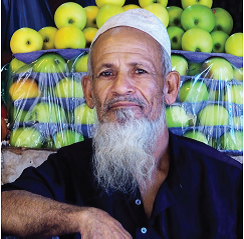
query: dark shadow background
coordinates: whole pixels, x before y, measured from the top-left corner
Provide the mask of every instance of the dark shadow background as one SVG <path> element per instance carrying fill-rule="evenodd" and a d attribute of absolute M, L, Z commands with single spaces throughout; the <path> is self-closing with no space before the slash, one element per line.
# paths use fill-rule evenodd
<path fill-rule="evenodd" d="M 1 46 L 2 51 L 1 58 L 1 68 L 6 64 L 10 62 L 12 58 L 12 56 L 9 45 L 12 34 L 18 29 L 22 27 L 28 27 L 36 30 L 37 31 L 46 26 L 55 26 L 53 19 L 54 13 L 58 6 L 69 1 L 61 0 L 1 0 L 1 35 L 2 33 Z M 231 34 L 237 32 L 243 32 L 243 0 L 231 0 L 233 1 L 225 0 L 213 0 L 213 4 L 212 8 L 216 7 L 220 7 L 225 9 L 232 15 L 234 23 L 233 29 Z M 77 3 L 84 7 L 91 5 L 96 5 L 94 0 L 77 0 L 75 1 L 71 1 Z M 168 0 L 168 6 L 177 6 L 181 7 L 181 0 Z M 135 4 L 139 5 L 137 0 L 126 0 L 126 4 Z"/>

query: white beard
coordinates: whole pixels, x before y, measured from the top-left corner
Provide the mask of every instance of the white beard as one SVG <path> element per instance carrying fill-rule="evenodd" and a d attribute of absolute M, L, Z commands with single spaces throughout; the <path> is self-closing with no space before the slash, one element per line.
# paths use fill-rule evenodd
<path fill-rule="evenodd" d="M 129 194 L 132 196 L 136 193 L 137 188 L 140 187 L 141 192 L 145 191 L 152 181 L 153 179 L 153 172 L 156 166 L 155 159 L 152 154 L 155 148 L 158 137 L 165 125 L 165 108 L 163 108 L 158 119 L 152 122 L 145 118 L 135 119 L 133 111 L 129 109 L 120 109 L 116 111 L 117 121 L 113 122 L 98 123 L 94 131 L 93 144 L 95 151 L 93 157 L 94 175 L 100 187 L 107 193 L 118 191 Z"/>

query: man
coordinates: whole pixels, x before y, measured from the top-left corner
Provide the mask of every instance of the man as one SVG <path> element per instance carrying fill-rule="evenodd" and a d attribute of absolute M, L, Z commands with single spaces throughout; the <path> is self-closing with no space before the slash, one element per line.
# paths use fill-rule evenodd
<path fill-rule="evenodd" d="M 64 235 L 71 238 L 116 238 L 240 238 L 242 234 L 242 168 L 241 164 L 205 144 L 189 139 L 171 134 L 167 128 L 165 118 L 165 104 L 171 105 L 176 99 L 180 82 L 179 73 L 171 71 L 170 54 L 170 42 L 165 28 L 161 22 L 149 12 L 141 9 L 127 11 L 110 19 L 99 29 L 90 50 L 88 66 L 88 75 L 81 80 L 86 101 L 90 108 L 96 108 L 98 121 L 93 138 L 62 148 L 39 167 L 26 169 L 18 180 L 10 185 L 4 185 L 2 195 L 2 231 L 8 234 L 30 237 Z"/>

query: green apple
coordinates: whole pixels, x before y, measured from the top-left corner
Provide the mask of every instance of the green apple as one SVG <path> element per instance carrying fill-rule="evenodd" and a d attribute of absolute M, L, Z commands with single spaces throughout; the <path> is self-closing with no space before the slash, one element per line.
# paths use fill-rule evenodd
<path fill-rule="evenodd" d="M 140 8 L 138 5 L 134 4 L 128 4 L 123 6 L 124 11 L 128 11 L 127 10 Z"/>
<path fill-rule="evenodd" d="M 13 73 L 15 73 L 20 67 L 21 69 L 21 67 L 26 65 L 25 63 L 21 61 L 16 58 L 13 58 L 10 63 L 9 66 L 9 70 Z"/>
<path fill-rule="evenodd" d="M 202 63 L 200 62 L 196 62 L 188 61 L 188 74 L 186 75 L 190 76 L 194 76 L 200 74 L 201 72 Z"/>
<path fill-rule="evenodd" d="M 169 23 L 168 27 L 172 26 L 176 26 L 182 28 L 181 21 L 181 17 L 183 10 L 182 8 L 175 6 L 170 6 L 166 8 L 169 14 Z"/>
<path fill-rule="evenodd" d="M 86 54 L 79 56 L 74 59 L 70 60 L 69 59 L 68 66 L 69 70 L 72 72 L 87 72 L 87 66 L 88 58 L 89 54 Z"/>
<path fill-rule="evenodd" d="M 188 69 L 188 62 L 184 56 L 175 54 L 172 54 L 171 57 L 172 70 L 175 71 L 177 71 L 179 74 L 183 76 L 183 75 L 187 75 Z"/>
<path fill-rule="evenodd" d="M 243 68 L 241 68 L 233 67 L 233 78 L 238 81 L 243 81 Z"/>
<path fill-rule="evenodd" d="M 100 8 L 101 8 L 105 5 L 111 4 L 122 7 L 125 3 L 125 0 L 115 0 L 117 1 L 113 0 L 95 0 L 96 5 Z"/>
<path fill-rule="evenodd" d="M 166 108 L 166 119 L 167 125 L 169 128 L 176 127 L 185 127 L 189 126 L 189 118 L 184 108 L 180 106 L 176 105 L 171 105 Z"/>
<path fill-rule="evenodd" d="M 52 49 L 56 48 L 54 46 L 54 38 L 56 33 L 58 29 L 54 27 L 48 26 L 46 27 L 44 27 L 38 31 L 39 33 L 42 37 L 43 41 L 43 45 L 42 49 L 45 50 Z"/>
<path fill-rule="evenodd" d="M 82 104 L 78 106 L 74 109 L 74 124 L 78 124 L 91 125 L 96 123 L 97 122 L 96 111 L 95 109 L 91 109 L 86 105 L 88 104 Z"/>
<path fill-rule="evenodd" d="M 55 73 L 65 73 L 67 70 L 67 66 L 66 62 L 63 57 L 56 53 L 46 53 L 39 57 L 33 64 L 33 71 L 36 72 Z"/>
<path fill-rule="evenodd" d="M 209 100 L 212 101 L 223 101 L 223 99 L 224 95 L 223 90 L 217 89 L 215 89 L 216 85 L 214 86 L 214 84 L 210 85 L 214 87 L 211 87 L 210 86 L 209 93 Z M 217 87 L 219 87 L 218 83 L 217 82 Z"/>
<path fill-rule="evenodd" d="M 48 148 L 46 149 L 54 148 L 54 144 L 53 139 L 51 136 L 47 136 L 46 138 L 45 136 L 45 140 L 42 145 L 42 148 Z"/>
<path fill-rule="evenodd" d="M 213 1 L 214 0 L 181 0 L 181 3 L 184 10 L 186 8 L 193 5 L 198 4 L 204 5 L 210 8 L 212 7 Z"/>
<path fill-rule="evenodd" d="M 29 127 L 21 127 L 11 131 L 10 138 L 10 145 L 14 147 L 24 147 L 37 148 L 41 148 L 43 139 L 40 132 L 37 130 L 33 128 Z"/>
<path fill-rule="evenodd" d="M 235 130 L 234 131 L 230 131 L 226 132 L 222 135 L 221 134 L 220 140 L 222 149 L 227 150 L 243 150 L 243 131 L 239 131 Z"/>
<path fill-rule="evenodd" d="M 12 122 L 16 122 L 14 123 L 21 122 L 26 122 L 30 121 L 30 115 L 31 117 L 30 111 L 26 110 L 24 110 L 21 108 L 15 107 L 11 107 L 10 113 L 11 121 Z"/>
<path fill-rule="evenodd" d="M 15 31 L 12 36 L 10 40 L 10 48 L 13 54 L 20 53 L 25 53 L 29 52 L 42 50 L 43 42 L 41 35 L 36 31 L 33 29 L 25 27 L 24 27 Z"/>
<path fill-rule="evenodd" d="M 163 23 L 166 28 L 168 27 L 169 23 L 169 14 L 167 10 L 164 6 L 159 3 L 153 3 L 149 5 L 148 4 L 145 8 L 144 6 L 144 9 L 149 11 L 155 15 L 155 16 L 159 18 L 159 20 Z"/>
<path fill-rule="evenodd" d="M 86 44 L 86 41 L 84 33 L 78 28 L 74 26 L 66 26 L 61 28 L 60 28 L 55 35 L 54 40 L 54 45 L 56 49 L 68 49 L 85 48 Z"/>
<path fill-rule="evenodd" d="M 97 28 L 91 27 L 86 27 L 88 28 L 84 28 L 83 31 L 86 41 L 86 46 L 84 47 L 89 48 L 91 44 L 91 43 L 93 40 L 93 39 L 95 36 L 98 30 Z"/>
<path fill-rule="evenodd" d="M 200 81 L 188 80 L 184 82 L 179 91 L 178 97 L 181 102 L 198 102 L 205 101 L 208 99 L 209 95 L 208 90 L 206 84 L 202 81 Z"/>
<path fill-rule="evenodd" d="M 53 90 L 54 96 L 58 98 L 83 98 L 84 95 L 83 94 L 81 83 L 81 81 L 79 82 L 70 77 L 65 77 L 56 84 Z"/>
<path fill-rule="evenodd" d="M 211 32 L 214 29 L 215 23 L 214 15 L 212 11 L 209 7 L 199 4 L 198 4 L 187 7 L 182 13 L 181 18 L 181 23 L 184 30 L 186 31 L 192 28 L 200 28 L 206 30 L 207 32 Z"/>
<path fill-rule="evenodd" d="M 201 109 L 201 110 L 198 114 L 198 116 L 199 124 L 205 126 L 210 126 L 225 125 L 229 125 L 229 114 L 227 110 L 224 106 L 216 104 L 210 104 Z"/>
<path fill-rule="evenodd" d="M 75 131 L 74 131 L 67 129 L 56 133 L 54 136 L 54 144 L 55 148 L 59 148 L 73 144 L 77 142 L 83 141 L 84 139 L 83 135 Z"/>
<path fill-rule="evenodd" d="M 74 26 L 80 29 L 81 30 L 85 27 L 87 19 L 86 13 L 83 7 L 80 5 L 74 2 L 68 2 L 64 3 L 57 8 L 54 14 L 54 21 L 57 28 L 59 29 L 63 27 L 70 26 Z"/>
<path fill-rule="evenodd" d="M 138 0 L 139 5 L 141 8 L 145 8 L 145 7 L 154 3 L 158 3 L 162 5 L 162 6 L 166 8 L 168 3 L 168 0 Z"/>
<path fill-rule="evenodd" d="M 167 32 L 168 32 L 171 43 L 171 49 L 174 50 L 180 50 L 182 49 L 181 45 L 182 37 L 184 33 L 184 30 L 182 28 L 175 26 L 171 26 L 167 28 Z"/>
<path fill-rule="evenodd" d="M 183 136 L 189 138 L 199 141 L 203 143 L 208 144 L 208 142 L 207 138 L 205 134 L 199 131 L 194 130 L 191 130 L 187 131 L 187 132 L 183 134 Z"/>
<path fill-rule="evenodd" d="M 182 39 L 182 50 L 187 51 L 198 52 L 202 52 L 211 53 L 213 48 L 213 41 L 211 36 L 210 33 L 203 29 L 199 28 L 193 28 L 188 30 L 183 34 Z"/>
<path fill-rule="evenodd" d="M 222 31 L 216 31 L 218 30 L 214 31 L 213 31 L 210 33 L 212 37 L 213 43 L 213 48 L 212 52 L 221 53 L 225 53 L 225 45 L 227 38 L 228 40 L 229 35 Z"/>
<path fill-rule="evenodd" d="M 92 27 L 97 28 L 96 21 L 96 17 L 99 10 L 100 9 L 96 6 L 88 6 L 83 9 L 85 10 L 87 17 L 87 22 L 85 27 L 87 28 L 88 27 Z"/>
<path fill-rule="evenodd" d="M 212 11 L 214 13 L 215 21 L 215 25 L 214 30 L 223 31 L 227 34 L 230 35 L 231 32 L 233 28 L 233 19 L 229 12 L 222 8 L 213 8 Z"/>
<path fill-rule="evenodd" d="M 238 127 L 241 126 L 243 127 L 243 115 L 239 116 L 235 116 L 231 119 L 233 119 L 233 125 Z"/>
<path fill-rule="evenodd" d="M 96 21 L 98 29 L 99 28 L 111 17 L 115 15 L 117 15 L 124 12 L 124 11 L 123 7 L 116 5 L 111 4 L 107 4 L 107 5 L 102 6 L 99 10 L 97 14 Z"/>
<path fill-rule="evenodd" d="M 225 47 L 225 51 L 227 54 L 231 54 L 239 57 L 243 57 L 243 33 L 235 33 L 231 35 L 226 41 Z"/>
<path fill-rule="evenodd" d="M 242 105 L 243 103 L 243 85 L 229 85 L 231 86 L 227 86 L 226 89 L 227 89 L 224 95 L 224 101 L 231 103 L 240 104 Z"/>
<path fill-rule="evenodd" d="M 31 113 L 30 119 L 33 121 L 37 121 L 41 123 L 63 123 L 67 122 L 67 121 L 64 109 L 60 106 L 54 103 L 48 102 L 40 102 L 35 105 L 32 110 Z"/>
<path fill-rule="evenodd" d="M 227 81 L 229 81 L 233 79 L 233 68 L 230 62 L 227 60 L 221 57 L 211 57 L 203 62 L 202 67 L 203 72 L 204 70 L 204 77 L 212 79 Z"/>

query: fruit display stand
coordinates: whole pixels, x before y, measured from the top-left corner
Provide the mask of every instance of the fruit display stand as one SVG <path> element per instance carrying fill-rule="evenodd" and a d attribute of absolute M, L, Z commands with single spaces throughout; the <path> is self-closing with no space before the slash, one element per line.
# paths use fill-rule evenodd
<path fill-rule="evenodd" d="M 80 81 L 86 72 L 76 72 L 76 62 L 89 53 L 89 49 L 55 49 L 15 54 L 16 59 L 25 63 L 18 70 L 13 72 L 9 66 L 7 77 L 8 83 L 6 91 L 8 95 L 8 104 L 10 132 L 10 148 L 6 146 L 2 160 L 2 176 L 5 175 L 2 184 L 15 179 L 24 168 L 31 164 L 37 166 L 46 159 L 48 154 L 63 146 L 92 137 L 92 129 L 96 120 L 95 112 L 88 109 L 83 96 Z M 205 61 L 214 57 L 219 57 L 227 60 L 231 65 L 233 69 L 243 68 L 243 59 L 229 54 L 213 53 L 198 53 L 183 51 L 172 51 L 172 55 L 182 56 L 189 63 L 195 63 L 201 66 L 198 73 L 189 75 L 182 75 L 179 94 L 175 103 L 166 107 L 166 116 L 168 127 L 173 133 L 197 139 L 233 157 L 242 163 L 243 147 L 243 105 L 242 101 L 243 91 L 243 81 L 232 74 L 231 80 L 223 75 L 221 79 L 214 79 L 209 73 L 213 65 L 203 70 L 202 66 Z M 35 151 L 41 154 L 29 162 L 23 155 L 23 153 L 31 151 L 29 155 Z M 19 157 L 25 158 L 17 170 L 12 169 Z M 186 97 L 180 95 L 183 88 L 186 87 Z M 203 111 L 209 106 L 214 108 Z M 237 87 L 237 91 L 232 90 L 232 87 Z M 5 173 L 12 170 L 12 174 Z M 31 82 L 24 87 L 29 80 Z M 203 91 L 205 85 L 205 97 Z M 15 147 L 18 151 L 12 151 Z M 184 87 L 186 82 L 189 86 Z M 195 87 L 198 83 L 199 87 Z"/>
<path fill-rule="evenodd" d="M 183 135 L 187 137 L 194 138 L 207 144 L 231 156 L 236 156 L 242 163 L 243 147 L 243 79 L 242 72 L 239 76 L 238 73 L 242 71 L 243 63 L 243 58 L 228 54 L 220 53 L 196 53 L 184 51 L 175 51 L 171 54 L 181 56 L 189 63 L 188 75 L 182 75 L 180 89 L 176 102 L 172 105 L 166 108 L 167 123 L 171 131 L 179 135 Z M 199 67 L 198 72 L 194 72 L 197 67 Z M 225 62 L 229 65 L 224 66 Z M 215 63 L 213 59 L 217 61 Z"/>

